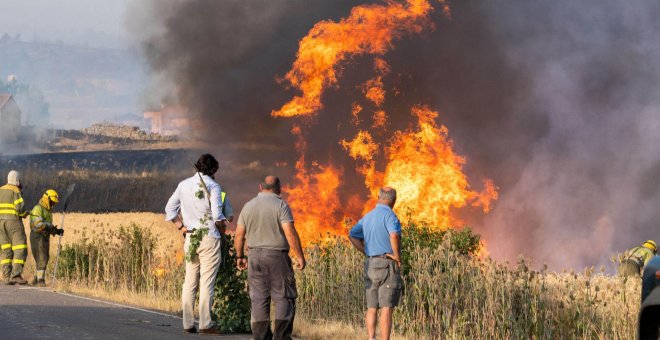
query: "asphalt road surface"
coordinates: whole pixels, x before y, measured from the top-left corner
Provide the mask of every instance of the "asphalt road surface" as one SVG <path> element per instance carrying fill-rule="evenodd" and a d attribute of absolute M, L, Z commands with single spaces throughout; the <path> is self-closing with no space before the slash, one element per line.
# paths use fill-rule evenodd
<path fill-rule="evenodd" d="M 206 339 L 215 338 L 231 340 L 251 339 L 250 335 L 228 335 L 212 336 L 183 333 L 181 318 L 170 315 L 72 295 L 54 292 L 47 288 L 37 288 L 26 286 L 8 286 L 0 284 L 0 339 L 141 339 Z"/>

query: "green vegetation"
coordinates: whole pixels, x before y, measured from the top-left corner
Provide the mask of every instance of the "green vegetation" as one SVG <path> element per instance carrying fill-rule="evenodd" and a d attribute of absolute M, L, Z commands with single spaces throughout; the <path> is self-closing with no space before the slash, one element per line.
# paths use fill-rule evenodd
<path fill-rule="evenodd" d="M 91 237 L 83 237 L 76 242 L 63 248 L 60 257 L 57 278 L 68 284 L 82 285 L 91 288 L 109 291 L 126 291 L 132 293 L 141 294 L 153 299 L 180 300 L 185 270 L 185 265 L 172 260 L 160 258 L 155 255 L 157 237 L 147 229 L 134 224 L 127 227 L 121 227 L 117 236 L 105 233 Z M 246 283 L 246 273 L 237 270 L 232 238 L 226 236 L 222 251 L 222 261 L 216 282 L 216 288 L 212 315 L 221 332 L 250 332 L 250 307 Z"/>
<path fill-rule="evenodd" d="M 230 332 L 243 333 L 250 332 L 250 303 L 247 288 L 247 271 L 241 271 L 236 268 L 236 257 L 233 245 L 233 236 L 225 235 L 222 247 L 221 264 L 216 282 L 216 289 L 212 314 L 219 328 L 223 332 Z"/>
<path fill-rule="evenodd" d="M 592 268 L 582 274 L 559 274 L 532 270 L 522 258 L 514 267 L 489 260 L 481 260 L 471 256 L 479 247 L 479 237 L 468 228 L 443 232 L 434 231 L 426 226 L 412 223 L 403 232 L 404 273 L 405 289 L 401 303 L 394 315 L 395 332 L 406 337 L 430 339 L 444 338 L 449 339 L 569 339 L 580 338 L 627 339 L 634 338 L 637 307 L 639 280 L 625 281 L 616 277 L 595 275 Z M 308 249 L 308 269 L 297 274 L 299 291 L 298 308 L 300 314 L 313 321 L 339 321 L 358 326 L 362 325 L 365 306 L 363 275 L 364 258 L 341 237 L 323 246 L 318 246 Z"/>
<path fill-rule="evenodd" d="M 403 230 L 404 273 L 405 289 L 401 303 L 394 315 L 395 332 L 405 338 L 446 339 L 630 339 L 635 337 L 636 317 L 639 305 L 639 279 L 626 280 L 597 273 L 591 267 L 583 273 L 555 273 L 533 270 L 522 257 L 515 265 L 478 259 L 474 255 L 479 246 L 479 237 L 468 228 L 443 232 L 435 231 L 422 223 L 409 223 Z M 156 237 L 147 230 L 132 224 L 115 235 L 103 234 L 82 238 L 63 249 L 58 276 L 63 282 L 74 283 L 98 290 L 127 291 L 154 299 L 179 300 L 184 273 L 183 255 L 180 262 L 157 257 L 154 252 Z M 363 324 L 365 304 L 363 275 L 364 257 L 348 243 L 345 237 L 337 237 L 306 250 L 308 265 L 306 270 L 296 273 L 299 297 L 297 303 L 298 315 L 312 323 L 338 322 L 359 327 Z M 246 287 L 246 273 L 236 270 L 230 236 L 223 248 L 223 260 L 218 276 L 213 314 L 222 332 L 249 330 L 249 303 Z"/>

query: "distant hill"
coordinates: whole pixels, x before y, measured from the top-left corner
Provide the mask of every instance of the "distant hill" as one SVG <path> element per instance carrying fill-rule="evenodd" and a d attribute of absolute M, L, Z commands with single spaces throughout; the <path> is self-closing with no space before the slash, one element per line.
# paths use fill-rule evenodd
<path fill-rule="evenodd" d="M 20 82 L 36 85 L 43 93 L 50 107 L 51 122 L 54 127 L 81 128 L 102 120 L 115 120 L 116 116 L 139 115 L 138 101 L 146 85 L 147 80 L 141 60 L 137 54 L 127 50 L 74 46 L 61 43 L 23 41 L 4 35 L 0 40 L 0 79 L 6 80 L 9 75 L 15 75 Z"/>

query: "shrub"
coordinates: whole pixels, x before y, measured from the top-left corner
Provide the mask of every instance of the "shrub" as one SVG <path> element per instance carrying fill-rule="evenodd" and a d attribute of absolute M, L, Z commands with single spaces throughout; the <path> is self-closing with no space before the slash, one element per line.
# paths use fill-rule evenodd
<path fill-rule="evenodd" d="M 117 234 L 111 235 L 105 233 L 91 237 L 83 237 L 78 241 L 63 248 L 61 252 L 57 275 L 58 279 L 71 283 L 76 283 L 92 288 L 111 290 L 119 290 L 123 289 L 136 293 L 141 293 L 172 300 L 180 300 L 184 277 L 185 265 L 170 259 L 158 258 L 155 253 L 158 238 L 149 230 L 134 223 L 126 227 L 121 227 Z M 221 332 L 250 332 L 250 306 L 246 282 L 247 272 L 237 270 L 235 252 L 233 248 L 233 239 L 229 236 L 224 237 L 222 249 L 222 262 L 218 272 L 212 310 L 212 316 Z"/>
<path fill-rule="evenodd" d="M 218 329 L 224 333 L 239 333 L 250 332 L 250 302 L 247 290 L 247 271 L 239 271 L 236 266 L 236 257 L 235 249 L 233 245 L 233 237 L 229 235 L 224 235 L 222 244 L 221 263 L 216 280 L 214 302 L 212 309 L 212 315 L 217 324 Z"/>

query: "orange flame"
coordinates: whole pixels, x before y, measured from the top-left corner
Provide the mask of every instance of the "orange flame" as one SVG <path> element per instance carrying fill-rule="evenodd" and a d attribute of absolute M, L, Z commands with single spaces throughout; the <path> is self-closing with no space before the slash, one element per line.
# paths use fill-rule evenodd
<path fill-rule="evenodd" d="M 439 114 L 425 107 L 414 107 L 411 113 L 418 118 L 418 131 L 397 131 L 386 150 L 387 163 L 383 177 L 383 184 L 396 188 L 398 193 L 396 212 L 401 213 L 412 210 L 418 219 L 425 220 L 442 230 L 461 224 L 449 211 L 454 208 L 460 208 L 471 202 L 474 206 L 482 206 L 486 212 L 492 201 L 497 198 L 496 188 L 490 185 L 482 194 L 470 190 L 467 177 L 461 170 L 466 160 L 454 152 L 452 142 L 448 136 L 448 129 L 444 126 L 437 126 L 435 120 Z M 371 187 L 372 192 L 377 187 Z"/>
<path fill-rule="evenodd" d="M 483 240 L 482 239 L 479 243 L 479 247 L 476 252 L 475 255 L 475 257 L 480 259 L 483 260 L 487 259 L 490 255 L 490 253 L 487 248 L 487 242 Z"/>
<path fill-rule="evenodd" d="M 382 81 L 383 76 L 387 75 L 390 71 L 389 66 L 385 60 L 381 58 L 374 58 L 374 70 L 378 75 L 374 78 L 369 80 L 364 84 L 363 89 L 366 98 L 372 102 L 377 106 L 381 106 L 385 100 L 386 92 L 384 89 L 384 85 Z"/>
<path fill-rule="evenodd" d="M 361 122 L 359 118 L 359 114 L 362 110 L 362 106 L 354 102 L 351 113 L 352 116 L 351 123 L 356 126 L 360 124 Z"/>
<path fill-rule="evenodd" d="M 295 125 L 291 132 L 299 137 L 296 146 L 301 155 L 295 166 L 297 172 L 295 177 L 294 186 L 283 188 L 287 195 L 289 205 L 293 212 L 297 230 L 303 246 L 307 246 L 326 237 L 325 232 L 340 233 L 340 221 L 336 215 L 341 207 L 338 192 L 342 170 L 331 165 L 323 166 L 312 162 L 312 171 L 307 170 L 305 157 L 306 143 L 302 135 L 302 129 Z"/>
<path fill-rule="evenodd" d="M 310 115 L 322 108 L 321 97 L 324 89 L 337 83 L 337 65 L 351 55 L 371 54 L 382 55 L 393 47 L 392 42 L 406 34 L 421 32 L 424 28 L 431 27 L 428 17 L 433 9 L 428 0 L 408 0 L 403 3 L 390 0 L 381 5 L 363 5 L 355 7 L 351 10 L 350 16 L 337 22 L 323 21 L 316 24 L 300 42 L 296 60 L 291 70 L 285 75 L 284 79 L 302 92 L 302 96 L 296 96 L 281 108 L 271 113 L 273 116 L 290 117 L 302 115 Z"/>
<path fill-rule="evenodd" d="M 446 127 L 435 123 L 439 113 L 420 105 L 411 110 L 417 121 L 416 126 L 394 132 L 388 139 L 385 135 L 388 117 L 384 110 L 374 111 L 372 129 L 377 129 L 376 140 L 373 131 L 359 130 L 352 140 L 340 140 L 340 144 L 356 162 L 355 171 L 363 177 L 366 188 L 371 192 L 371 198 L 365 199 L 353 192 L 346 192 L 343 206 L 339 195 L 342 185 L 343 169 L 329 164 L 307 163 L 305 157 L 306 143 L 301 126 L 295 125 L 291 132 L 298 137 L 296 148 L 301 155 L 295 166 L 297 172 L 293 185 L 285 189 L 290 205 L 296 216 L 297 227 L 304 245 L 324 240 L 326 231 L 335 234 L 345 232 L 341 225 L 342 218 L 372 209 L 379 187 L 386 185 L 396 188 L 398 192 L 396 210 L 399 215 L 412 211 L 416 219 L 424 220 L 434 227 L 443 230 L 463 223 L 452 212 L 467 205 L 481 207 L 487 213 L 498 196 L 496 185 L 489 178 L 483 181 L 484 190 L 480 192 L 472 190 L 462 168 L 466 161 L 455 152 Z M 366 5 L 355 7 L 349 17 L 336 22 L 324 21 L 317 23 L 307 36 L 301 40 L 297 58 L 284 79 L 302 92 L 271 115 L 284 117 L 309 116 L 322 108 L 321 96 L 327 87 L 337 84 L 337 70 L 342 62 L 352 55 L 370 54 L 382 55 L 393 47 L 392 42 L 407 33 L 417 33 L 433 25 L 427 20 L 432 9 L 428 0 L 414 0 L 398 1 L 390 0 L 382 5 Z M 386 96 L 382 78 L 391 71 L 388 63 L 377 56 L 374 60 L 375 77 L 363 84 L 362 91 L 367 99 L 378 108 L 382 105 Z M 351 122 L 355 127 L 361 125 L 360 114 L 363 108 L 359 103 L 352 103 Z M 443 11 L 449 13 L 447 5 L 441 0 Z M 487 252 L 484 242 L 480 247 L 480 252 Z"/>
<path fill-rule="evenodd" d="M 341 207 L 338 191 L 342 169 L 331 166 L 323 166 L 313 163 L 314 171 L 308 172 L 305 168 L 305 160 L 302 156 L 296 164 L 297 173 L 295 179 L 295 186 L 284 188 L 288 196 L 288 202 L 293 212 L 297 230 L 300 236 L 303 246 L 308 246 L 312 243 L 324 239 L 327 233 L 339 234 L 341 230 L 341 216 L 336 216 Z"/>
<path fill-rule="evenodd" d="M 376 129 L 385 129 L 387 122 L 387 115 L 385 111 L 381 110 L 374 112 L 373 119 L 373 123 L 372 127 Z"/>
<path fill-rule="evenodd" d="M 378 146 L 374 142 L 372 137 L 370 133 L 366 131 L 359 131 L 355 138 L 351 141 L 342 140 L 340 143 L 345 149 L 349 151 L 349 156 L 355 159 L 371 160 L 373 156 L 378 152 Z"/>

